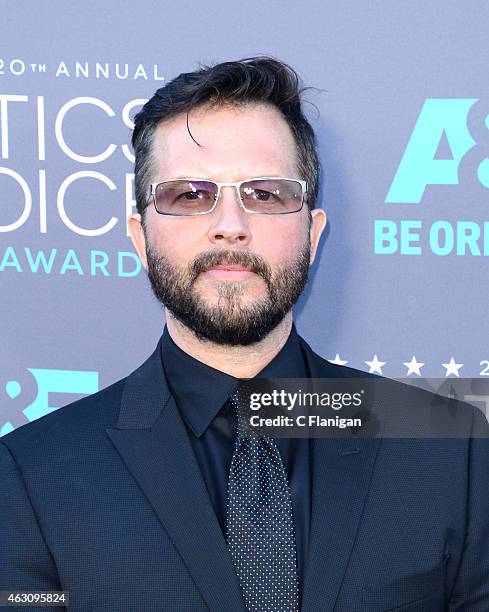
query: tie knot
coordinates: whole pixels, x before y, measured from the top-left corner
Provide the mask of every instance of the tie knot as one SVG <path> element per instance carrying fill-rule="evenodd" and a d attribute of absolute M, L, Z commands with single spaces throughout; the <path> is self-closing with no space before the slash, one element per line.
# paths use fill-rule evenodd
<path fill-rule="evenodd" d="M 249 396 L 245 388 L 238 388 L 230 397 L 228 401 L 232 408 L 235 416 L 235 429 L 234 434 L 238 443 L 246 439 L 251 439 L 255 443 L 259 440 L 269 442 L 274 442 L 274 439 L 266 435 L 266 431 L 261 427 L 257 425 L 252 425 L 250 421 L 252 414 L 249 401 Z"/>
<path fill-rule="evenodd" d="M 247 411 L 244 402 L 242 394 L 238 388 L 231 396 L 228 400 L 234 412 L 236 420 L 235 434 L 236 438 L 240 439 L 246 437 L 249 426 L 247 418 Z"/>

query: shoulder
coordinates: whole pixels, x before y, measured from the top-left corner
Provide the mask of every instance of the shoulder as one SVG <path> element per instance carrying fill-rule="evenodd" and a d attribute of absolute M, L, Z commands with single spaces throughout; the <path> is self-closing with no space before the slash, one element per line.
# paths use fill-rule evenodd
<path fill-rule="evenodd" d="M 122 393 L 127 377 L 126 377 L 91 395 L 80 399 L 54 411 L 36 420 L 21 426 L 0 439 L 0 445 L 3 444 L 16 457 L 28 457 L 33 461 L 48 455 L 61 454 L 67 449 L 85 445 L 90 448 L 103 434 L 105 438 L 105 428 L 114 427 L 118 417 Z"/>

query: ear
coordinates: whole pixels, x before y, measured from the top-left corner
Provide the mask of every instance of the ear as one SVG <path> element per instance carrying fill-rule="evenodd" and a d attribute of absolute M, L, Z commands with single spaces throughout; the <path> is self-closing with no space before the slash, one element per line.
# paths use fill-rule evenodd
<path fill-rule="evenodd" d="M 310 243 L 311 250 L 310 265 L 314 262 L 320 238 L 326 226 L 327 222 L 327 216 L 324 210 L 316 208 L 311 211 Z"/>
<path fill-rule="evenodd" d="M 133 245 L 138 255 L 145 270 L 147 270 L 146 247 L 146 239 L 142 223 L 141 214 L 132 214 L 128 219 L 128 227 Z"/>

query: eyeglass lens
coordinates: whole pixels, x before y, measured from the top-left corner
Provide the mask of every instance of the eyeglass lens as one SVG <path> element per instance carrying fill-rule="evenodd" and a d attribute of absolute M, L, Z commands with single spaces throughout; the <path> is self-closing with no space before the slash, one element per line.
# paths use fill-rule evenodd
<path fill-rule="evenodd" d="M 287 179 L 258 179 L 244 182 L 240 186 L 239 195 L 244 206 L 248 211 L 266 214 L 275 214 L 295 212 L 301 209 L 302 201 L 302 187 L 299 182 Z M 157 211 L 163 214 L 180 215 L 189 215 L 210 212 L 218 195 L 218 185 L 210 181 L 190 181 L 179 179 L 181 180 L 169 181 L 158 184 L 155 191 L 155 203 Z"/>

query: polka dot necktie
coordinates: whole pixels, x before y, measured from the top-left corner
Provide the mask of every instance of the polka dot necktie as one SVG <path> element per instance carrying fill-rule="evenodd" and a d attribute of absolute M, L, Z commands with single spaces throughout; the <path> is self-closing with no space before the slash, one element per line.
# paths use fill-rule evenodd
<path fill-rule="evenodd" d="M 290 612 L 299 610 L 299 595 L 295 537 L 290 489 L 279 451 L 273 439 L 264 437 L 244 437 L 245 426 L 244 417 L 239 407 L 240 397 L 237 391 L 229 400 L 236 413 L 237 419 L 236 441 L 229 474 L 228 489 L 227 542 L 248 610 L 255 612 Z"/>

